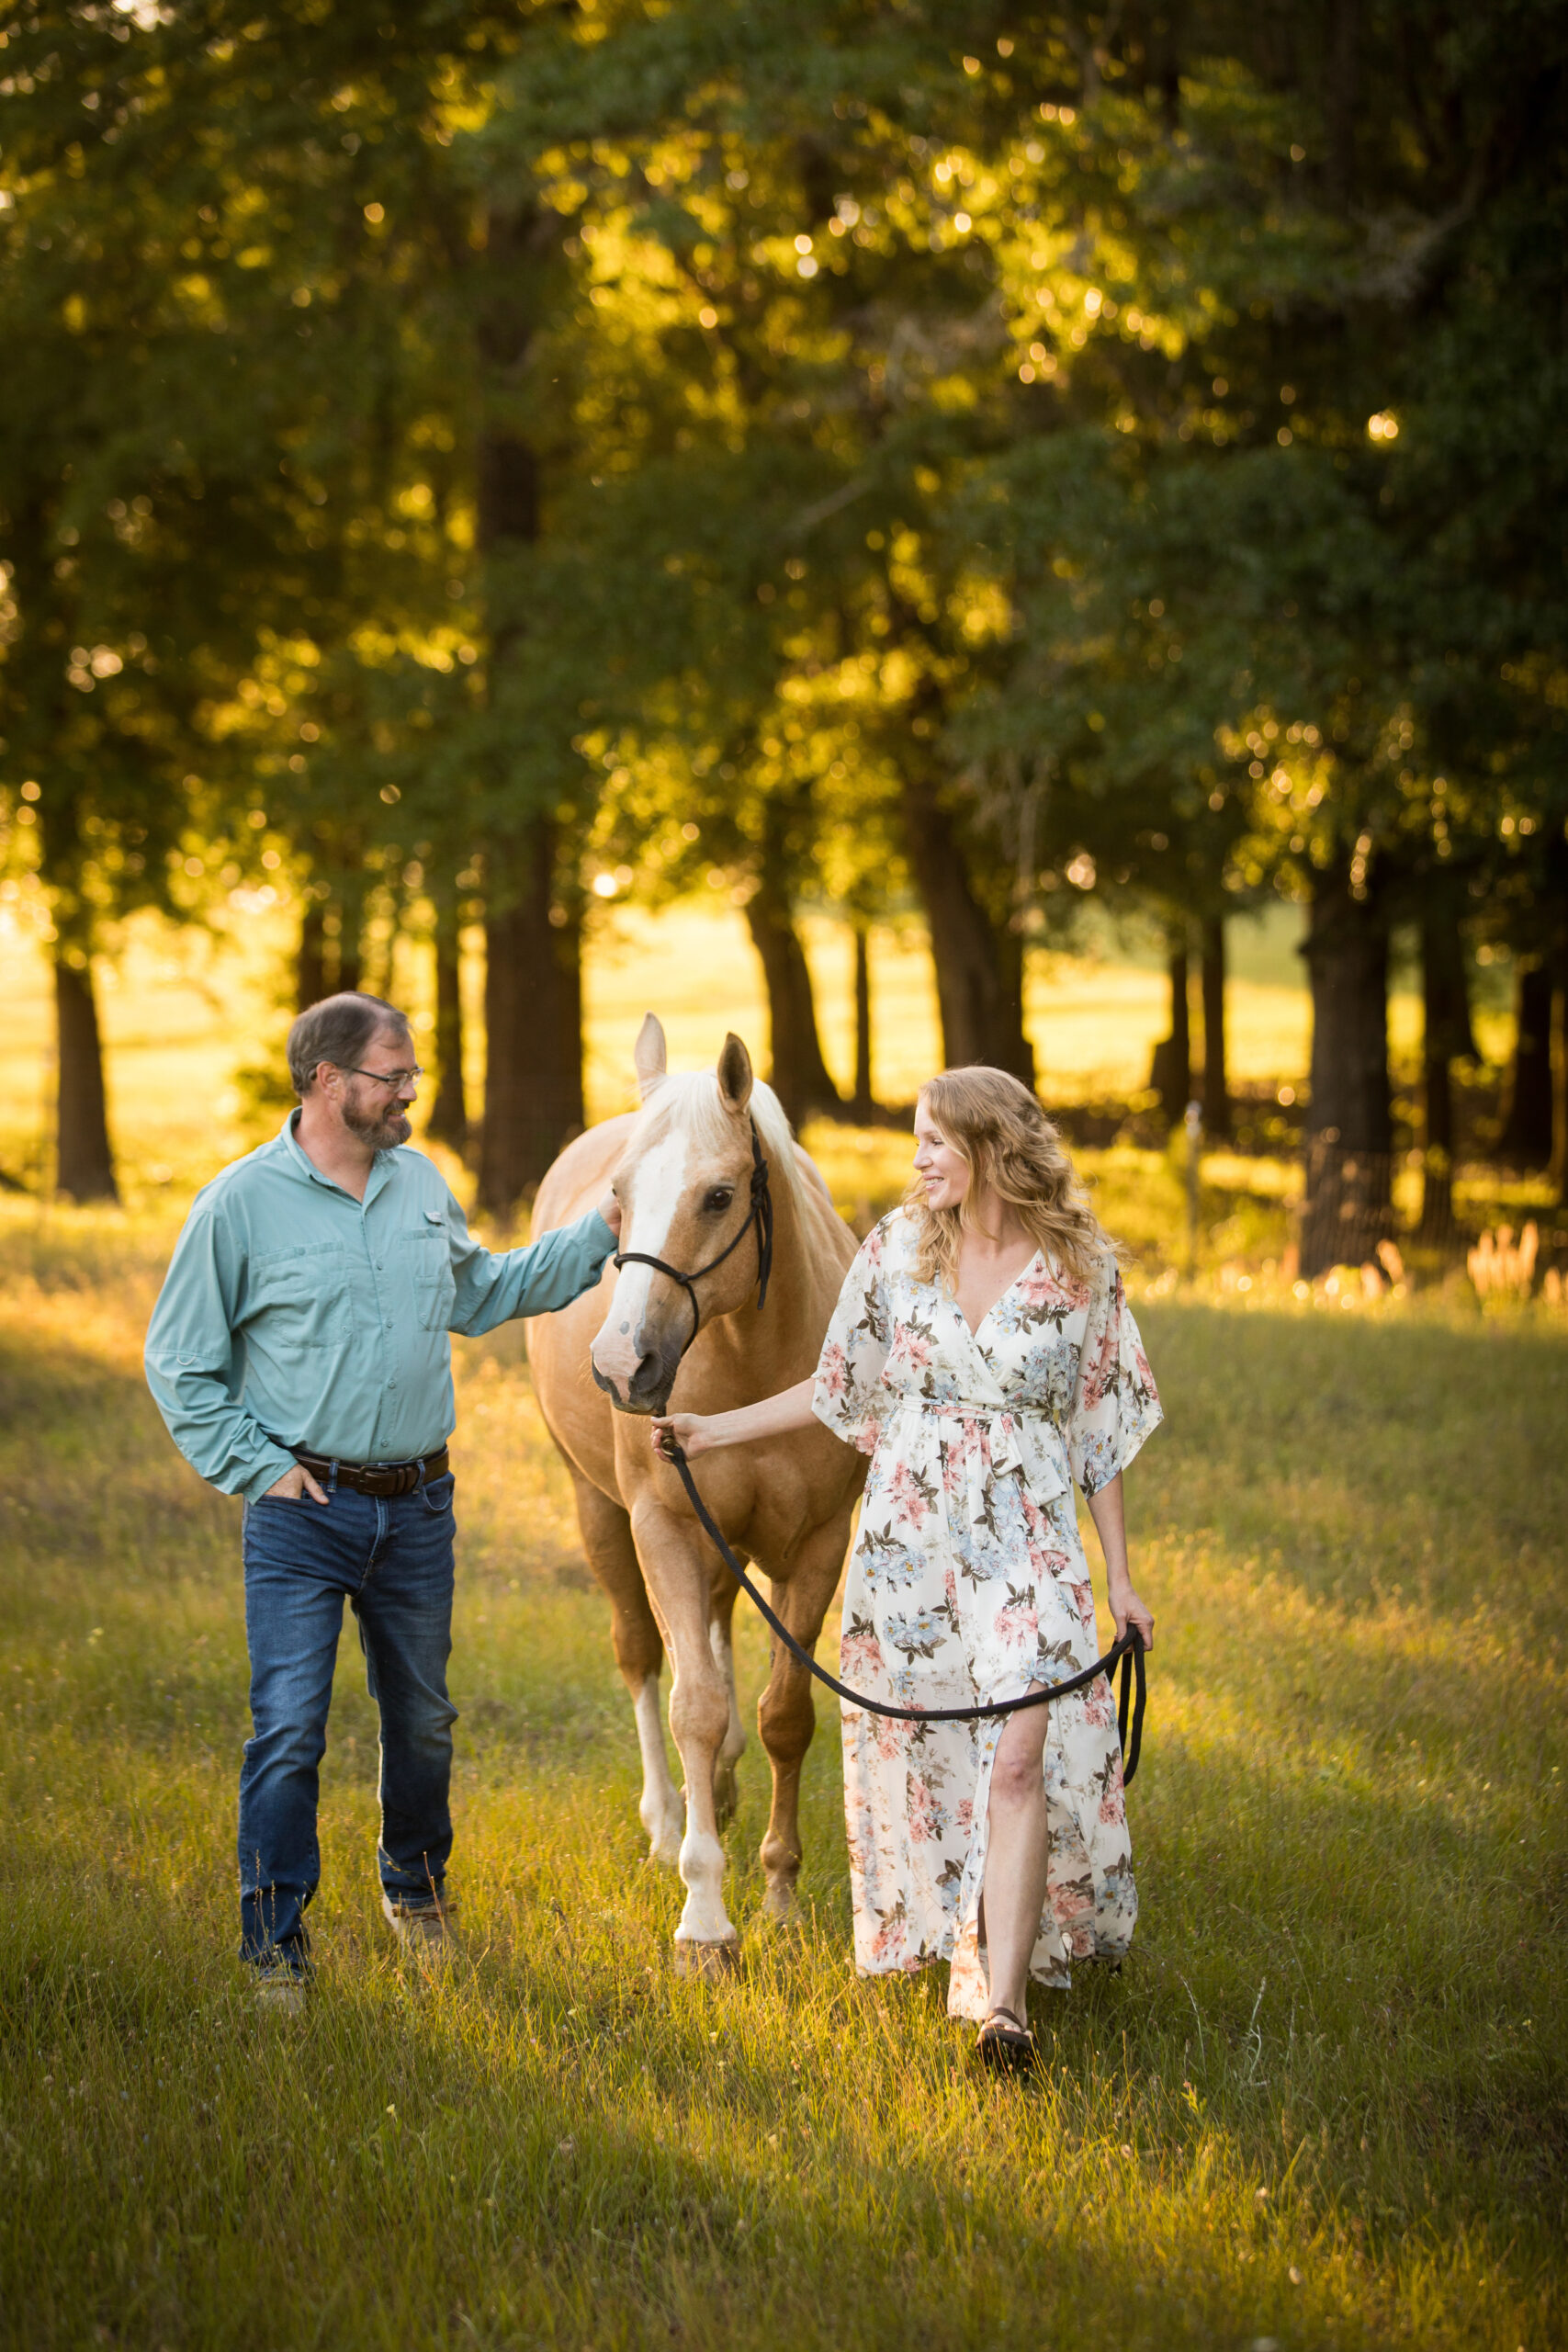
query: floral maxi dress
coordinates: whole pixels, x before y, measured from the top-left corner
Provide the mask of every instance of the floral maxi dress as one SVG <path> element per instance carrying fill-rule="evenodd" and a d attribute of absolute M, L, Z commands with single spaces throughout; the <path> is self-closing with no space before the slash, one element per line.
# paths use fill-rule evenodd
<path fill-rule="evenodd" d="M 972 1334 L 954 1299 L 916 1274 L 913 1222 L 898 1210 L 874 1228 L 851 1266 L 821 1352 L 812 1401 L 823 1423 L 873 1456 L 844 1601 L 840 1674 L 848 1685 L 895 1705 L 942 1708 L 989 1702 L 1072 1676 L 1099 1654 L 1091 1582 L 1077 1528 L 1071 1481 L 1091 1496 L 1124 1468 L 1163 1414 L 1115 1264 L 1107 1254 L 1092 1283 L 1059 1277 L 1038 1253 Z M 988 1989 L 978 1936 L 991 1768 L 1005 1718 L 930 1724 L 886 1720 L 846 1705 L 842 1709 L 846 1811 L 858 1968 L 875 1974 L 951 1959 L 950 2014 L 979 2020 L 987 2013 Z M 1047 1898 L 1031 1968 L 1037 1982 L 1066 1989 L 1072 1958 L 1120 1956 L 1130 1945 L 1137 1912 L 1114 1705 L 1105 1679 L 1051 1705 L 1043 1762 L 1051 1838 Z"/>

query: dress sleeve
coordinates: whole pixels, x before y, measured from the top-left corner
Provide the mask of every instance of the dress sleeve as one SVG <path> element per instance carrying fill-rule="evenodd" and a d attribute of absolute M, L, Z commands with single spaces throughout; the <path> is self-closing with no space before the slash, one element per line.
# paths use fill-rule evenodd
<path fill-rule="evenodd" d="M 1164 1416 L 1135 1321 L 1127 1305 L 1120 1272 L 1108 1254 L 1094 1283 L 1066 1435 L 1071 1474 L 1087 1498 L 1100 1490 L 1121 1473 Z"/>
<path fill-rule="evenodd" d="M 868 1453 L 874 1452 L 882 1420 L 892 1400 L 881 1378 L 889 1352 L 890 1317 L 883 1272 L 886 1231 L 878 1225 L 862 1247 L 849 1268 L 821 1349 L 812 1399 L 815 1416 L 840 1439 Z"/>

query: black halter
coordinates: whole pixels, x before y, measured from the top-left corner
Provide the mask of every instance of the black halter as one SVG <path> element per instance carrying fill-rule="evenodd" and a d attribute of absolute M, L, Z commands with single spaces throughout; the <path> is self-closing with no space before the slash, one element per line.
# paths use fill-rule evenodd
<path fill-rule="evenodd" d="M 773 1254 L 773 1210 L 769 1185 L 769 1164 L 762 1155 L 755 1119 L 749 1120 L 753 1162 L 749 1212 L 741 1227 L 728 1246 L 713 1260 L 689 1275 L 648 1252 L 618 1251 L 613 1261 L 617 1271 L 629 1262 L 645 1264 L 683 1286 L 694 1313 L 694 1329 L 684 1347 L 689 1348 L 700 1329 L 701 1311 L 694 1287 L 696 1282 L 723 1264 L 738 1249 L 754 1222 L 757 1227 L 759 1268 L 758 1310 L 765 1306 Z"/>

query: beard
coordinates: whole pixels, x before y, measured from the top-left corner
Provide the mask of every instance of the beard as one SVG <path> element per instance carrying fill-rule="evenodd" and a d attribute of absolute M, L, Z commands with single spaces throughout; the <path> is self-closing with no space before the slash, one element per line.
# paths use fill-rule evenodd
<path fill-rule="evenodd" d="M 372 1111 L 361 1111 L 349 1097 L 343 1102 L 342 1112 L 344 1123 L 355 1136 L 374 1150 L 390 1149 L 406 1143 L 412 1135 L 412 1123 L 398 1105 L 383 1105 Z"/>

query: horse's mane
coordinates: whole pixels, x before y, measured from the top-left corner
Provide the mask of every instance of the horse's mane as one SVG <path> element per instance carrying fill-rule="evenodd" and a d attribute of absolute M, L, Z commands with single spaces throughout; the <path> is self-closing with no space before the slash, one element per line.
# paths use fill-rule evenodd
<path fill-rule="evenodd" d="M 733 1114 L 724 1107 L 716 1070 L 661 1074 L 649 1088 L 637 1125 L 630 1139 L 631 1149 L 637 1150 L 650 1139 L 652 1129 L 667 1123 L 678 1125 L 701 1146 L 720 1150 L 733 1136 Z M 798 1199 L 802 1182 L 790 1124 L 772 1087 L 756 1080 L 748 1104 L 769 1164 L 770 1181 L 777 1187 L 787 1187 Z"/>

